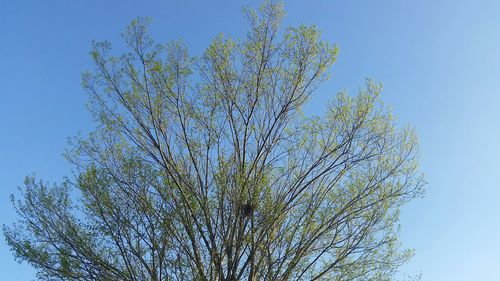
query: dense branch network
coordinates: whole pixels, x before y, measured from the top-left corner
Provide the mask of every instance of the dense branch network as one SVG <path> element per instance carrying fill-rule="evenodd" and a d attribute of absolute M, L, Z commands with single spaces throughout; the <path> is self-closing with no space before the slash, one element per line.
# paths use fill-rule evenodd
<path fill-rule="evenodd" d="M 215 38 L 201 58 L 192 58 L 182 43 L 156 44 L 148 37 L 145 20 L 133 21 L 124 36 L 130 52 L 117 57 L 109 55 L 110 45 L 106 42 L 95 43 L 92 55 L 96 65 L 96 71 L 84 75 L 84 86 L 90 96 L 90 109 L 100 126 L 88 138 L 74 141 L 68 157 L 79 173 L 78 179 L 51 186 L 28 177 L 22 199 L 15 204 L 21 219 L 17 225 L 4 228 L 6 239 L 20 260 L 26 260 L 37 268 L 41 279 L 52 280 L 388 280 L 412 252 L 398 250 L 397 233 L 398 210 L 402 204 L 420 194 L 423 181 L 417 172 L 417 144 L 413 130 L 396 128 L 392 117 L 379 102 L 380 86 L 370 80 L 355 98 L 341 92 L 329 105 L 324 116 L 304 115 L 300 109 L 324 79 L 337 55 L 337 48 L 321 40 L 318 28 L 302 26 L 279 31 L 283 11 L 281 3 L 265 2 L 258 13 L 245 9 L 250 31 L 244 40 L 236 41 L 219 36 Z"/>

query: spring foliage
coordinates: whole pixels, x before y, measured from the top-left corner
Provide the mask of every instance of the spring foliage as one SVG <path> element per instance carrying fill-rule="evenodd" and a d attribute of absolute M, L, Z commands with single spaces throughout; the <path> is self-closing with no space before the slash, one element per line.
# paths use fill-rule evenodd
<path fill-rule="evenodd" d="M 83 84 L 90 97 L 89 108 L 99 125 L 88 137 L 73 140 L 67 156 L 78 172 L 76 179 L 50 186 L 31 177 L 27 178 L 20 200 L 12 199 L 20 217 L 18 224 L 3 227 L 6 240 L 19 260 L 28 262 L 38 269 L 38 278 L 47 280 L 389 280 L 400 265 L 411 256 L 411 251 L 399 249 L 397 234 L 398 211 L 401 205 L 420 194 L 423 181 L 417 170 L 417 143 L 413 129 L 396 127 L 392 116 L 379 101 L 380 85 L 369 80 L 357 96 L 340 93 L 327 106 L 326 113 L 320 116 L 303 114 L 300 109 L 325 79 L 337 56 L 337 48 L 323 40 L 317 27 L 303 26 L 279 29 L 284 10 L 281 3 L 265 2 L 257 13 L 246 8 L 249 30 L 243 40 L 232 40 L 221 35 L 215 38 L 200 58 L 193 58 L 181 42 L 158 45 L 147 35 L 147 20 L 139 19 L 132 22 L 123 36 L 130 50 L 119 56 L 112 56 L 109 42 L 96 42 L 91 53 L 96 69 L 83 75 Z"/>

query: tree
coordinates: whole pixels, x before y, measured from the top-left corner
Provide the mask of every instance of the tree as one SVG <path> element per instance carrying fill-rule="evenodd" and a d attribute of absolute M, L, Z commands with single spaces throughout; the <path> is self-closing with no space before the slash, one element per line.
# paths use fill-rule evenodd
<path fill-rule="evenodd" d="M 89 137 L 72 140 L 67 156 L 77 172 L 75 179 L 51 186 L 32 177 L 26 178 L 21 200 L 12 200 L 21 219 L 16 225 L 4 227 L 5 238 L 19 260 L 28 262 L 38 269 L 39 279 L 84 280 L 389 280 L 402 262 L 411 257 L 411 251 L 399 249 L 397 223 L 400 206 L 420 194 L 423 181 L 417 169 L 417 143 L 413 129 L 397 127 L 391 115 L 379 101 L 380 85 L 368 80 L 365 88 L 355 98 L 342 92 L 329 104 L 324 115 L 317 116 L 302 114 L 301 108 L 320 83 L 326 80 L 329 69 L 336 59 L 337 48 L 321 40 L 317 27 L 298 26 L 279 31 L 283 10 L 281 3 L 265 2 L 258 13 L 245 9 L 250 28 L 244 40 L 237 41 L 217 36 L 199 59 L 191 57 L 183 44 L 178 41 L 159 46 L 146 34 L 147 20 L 139 19 L 132 22 L 124 36 L 130 51 L 120 56 L 110 56 L 110 43 L 96 42 L 91 53 L 96 66 L 96 70 L 83 75 L 83 84 L 90 97 L 89 108 L 99 125 Z"/>

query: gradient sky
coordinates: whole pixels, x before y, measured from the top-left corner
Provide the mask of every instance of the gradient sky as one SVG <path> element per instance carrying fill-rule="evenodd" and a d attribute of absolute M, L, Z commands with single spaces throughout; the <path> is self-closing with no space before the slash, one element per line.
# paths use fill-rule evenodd
<path fill-rule="evenodd" d="M 409 123 L 416 128 L 420 138 L 421 166 L 428 183 L 425 197 L 412 202 L 403 209 L 401 238 L 404 246 L 414 248 L 417 254 L 410 263 L 401 268 L 403 274 L 423 273 L 423 280 L 499 280 L 500 272 L 500 120 L 500 0 L 353 1 L 311 0 L 307 1 L 287 1 L 284 25 L 315 24 L 323 31 L 324 39 L 338 44 L 340 51 L 338 62 L 333 67 L 331 80 L 322 86 L 306 109 L 321 112 L 326 101 L 343 89 L 355 94 L 368 76 L 384 84 L 383 101 L 390 106 L 401 124 Z M 174 39 L 183 39 L 194 55 L 200 55 L 213 37 L 220 32 L 236 38 L 244 35 L 246 25 L 241 13 L 242 1 L 97 1 L 42 1 L 0 0 L 0 224 L 11 224 L 16 218 L 8 198 L 23 181 L 25 176 L 34 173 L 45 180 L 58 181 L 70 173 L 70 166 L 62 157 L 67 137 L 88 133 L 94 126 L 85 107 L 87 98 L 80 86 L 80 72 L 92 68 L 89 52 L 92 40 L 110 40 L 119 50 L 123 46 L 120 35 L 128 23 L 137 16 L 150 16 L 153 20 L 151 32 L 156 41 L 165 42 Z M 27 264 L 17 264 L 2 238 L 0 242 L 0 280 L 32 280 L 36 273 Z M 250 1 L 250 5 L 255 7 L 258 1 Z"/>

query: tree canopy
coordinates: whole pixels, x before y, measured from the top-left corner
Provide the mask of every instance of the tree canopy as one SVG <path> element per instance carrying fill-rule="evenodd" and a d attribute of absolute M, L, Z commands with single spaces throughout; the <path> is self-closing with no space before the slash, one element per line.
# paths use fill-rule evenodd
<path fill-rule="evenodd" d="M 77 173 L 77 177 L 52 185 L 28 176 L 20 200 L 12 199 L 20 218 L 18 223 L 4 228 L 5 237 L 18 260 L 28 262 L 38 270 L 38 278 L 46 280 L 390 280 L 398 267 L 412 255 L 410 250 L 401 250 L 398 241 L 398 218 L 400 206 L 422 193 L 423 180 L 417 169 L 418 157 L 416 136 L 413 129 L 396 125 L 393 117 L 379 100 L 381 86 L 370 80 L 356 96 L 340 92 L 327 106 L 323 115 L 306 114 L 300 109 L 326 78 L 339 52 L 335 46 L 322 40 L 320 32 L 315 26 L 302 26 L 280 29 L 284 6 L 278 2 L 264 2 L 258 12 L 244 9 L 250 28 L 242 40 L 234 40 L 220 35 L 213 40 L 202 56 L 194 58 L 182 42 L 156 44 L 147 33 L 148 20 L 134 20 L 123 35 L 130 51 L 118 56 L 111 55 L 111 45 L 107 42 L 95 42 L 91 53 L 96 69 L 83 75 L 83 86 L 90 96 L 89 109 L 99 126 L 87 137 L 74 139 L 66 155 Z"/>

